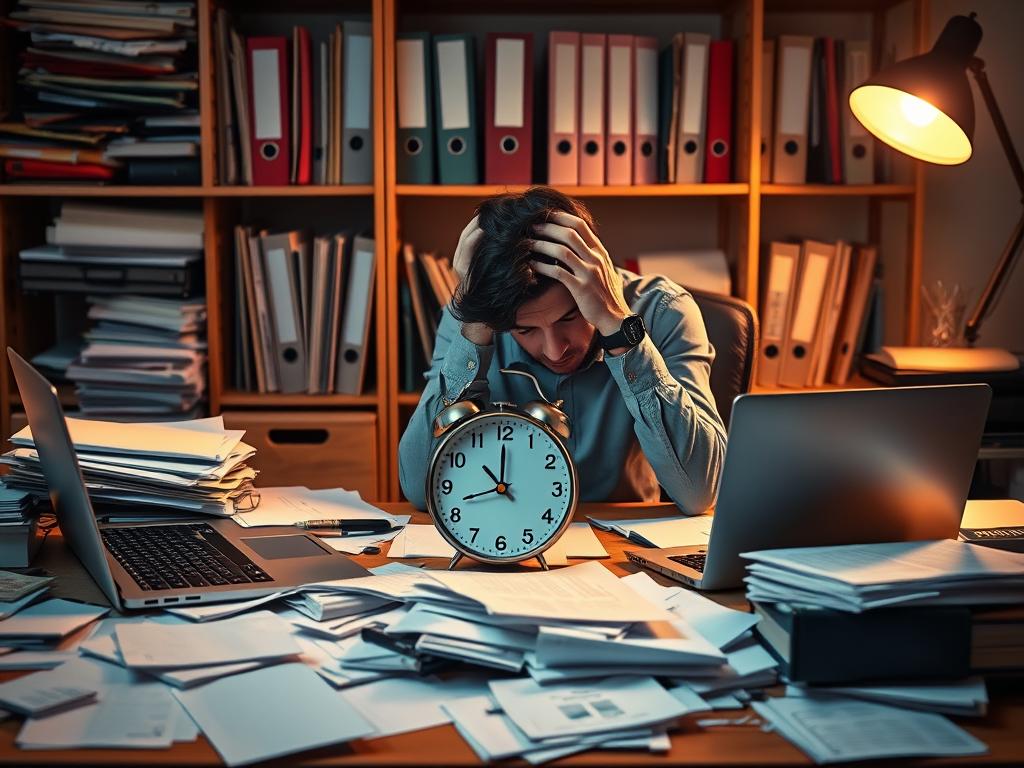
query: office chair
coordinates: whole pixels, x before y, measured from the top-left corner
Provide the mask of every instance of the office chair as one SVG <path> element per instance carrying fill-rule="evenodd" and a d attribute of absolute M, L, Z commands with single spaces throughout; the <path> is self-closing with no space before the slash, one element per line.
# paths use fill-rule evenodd
<path fill-rule="evenodd" d="M 758 321 L 754 309 L 742 299 L 695 290 L 690 290 L 702 314 L 709 339 L 716 353 L 711 371 L 710 384 L 720 414 L 728 430 L 733 400 L 738 395 L 749 391 L 752 380 L 754 362 L 758 343 Z"/>

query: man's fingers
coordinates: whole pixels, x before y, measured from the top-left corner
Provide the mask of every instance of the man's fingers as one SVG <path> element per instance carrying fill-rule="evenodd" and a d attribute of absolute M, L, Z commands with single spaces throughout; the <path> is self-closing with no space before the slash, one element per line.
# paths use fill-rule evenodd
<path fill-rule="evenodd" d="M 564 211 L 552 211 L 549 220 L 550 221 L 572 229 L 577 232 L 588 247 L 592 248 L 601 249 L 601 243 L 588 224 L 584 219 Z"/>
<path fill-rule="evenodd" d="M 580 257 L 570 248 L 561 244 L 545 240 L 532 240 L 531 245 L 531 250 L 536 253 L 540 253 L 555 259 L 567 268 L 571 274 L 578 276 L 586 266 Z M 559 270 L 557 265 L 550 265 Z"/>
<path fill-rule="evenodd" d="M 580 234 L 574 229 L 559 224 L 547 223 L 535 225 L 534 228 L 536 233 L 568 247 L 585 261 L 594 262 L 599 258 L 593 253 Z"/>
<path fill-rule="evenodd" d="M 466 225 L 460 234 L 459 242 L 461 243 L 467 236 L 471 232 L 476 228 L 478 228 L 479 222 L 479 215 L 475 215 Z"/>
<path fill-rule="evenodd" d="M 573 280 L 573 275 L 562 267 L 536 260 L 531 260 L 530 264 L 536 273 L 555 279 L 569 287 L 569 281 Z"/>

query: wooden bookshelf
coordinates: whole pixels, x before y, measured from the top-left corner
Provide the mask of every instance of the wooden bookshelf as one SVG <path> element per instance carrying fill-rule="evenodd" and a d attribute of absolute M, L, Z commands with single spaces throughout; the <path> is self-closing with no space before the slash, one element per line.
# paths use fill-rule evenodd
<path fill-rule="evenodd" d="M 494 185 L 398 185 L 395 174 L 395 39 L 399 31 L 425 29 L 438 33 L 459 30 L 475 32 L 481 42 L 487 30 L 533 31 L 543 49 L 546 30 L 555 28 L 657 34 L 662 45 L 673 32 L 695 29 L 734 39 L 737 43 L 734 183 L 724 184 L 682 184 L 629 187 L 565 187 L 565 193 L 585 199 L 598 215 L 606 243 L 630 244 L 635 219 L 652 240 L 643 247 L 656 247 L 661 229 L 674 247 L 720 247 L 729 255 L 735 293 L 757 306 L 761 247 L 779 225 L 778 219 L 807 206 L 842 205 L 865 221 L 863 239 L 880 240 L 889 205 L 897 206 L 906 231 L 901 254 L 881 253 L 902 301 L 899 341 L 917 341 L 923 231 L 923 171 L 919 165 L 894 182 L 863 186 L 827 185 L 783 185 L 762 183 L 760 169 L 762 39 L 784 31 L 845 36 L 842 25 L 851 17 L 869 31 L 877 58 L 890 25 L 886 14 L 896 6 L 904 7 L 911 19 L 912 51 L 923 50 L 927 27 L 925 0 L 637 0 L 569 0 L 556 6 L 537 0 L 497 5 L 453 0 L 294 0 L 286 5 L 237 0 L 198 0 L 201 162 L 202 184 L 190 186 L 89 186 L 74 184 L 0 184 L 0 346 L 35 355 L 45 344 L 47 302 L 28 301 L 17 291 L 17 251 L 40 242 L 48 214 L 61 199 L 91 198 L 197 207 L 204 211 L 208 315 L 210 412 L 292 412 L 306 416 L 327 410 L 360 410 L 377 414 L 378 498 L 398 500 L 397 451 L 400 435 L 419 395 L 399 391 L 398 296 L 401 236 L 426 249 L 452 247 L 479 199 L 517 186 Z M 373 33 L 374 184 L 368 185 L 253 187 L 220 185 L 216 177 L 218 154 L 212 36 L 214 14 L 219 6 L 249 18 L 264 14 L 283 29 L 293 13 L 303 25 L 320 16 L 332 20 L 371 18 Z M 284 207 L 337 206 L 339 224 L 348 209 L 369 210 L 378 253 L 374 301 L 376 382 L 362 396 L 261 394 L 238 391 L 231 380 L 234 306 L 231 229 L 248 206 L 272 206 L 276 200 Z M 11 103 L 15 70 L 11 30 L 0 30 L 0 109 Z M 0 431 L 9 436 L 12 410 L 19 407 L 10 373 L 0 376 Z M 9 11 L 14 0 L 0 0 L 0 11 Z M 338 484 L 337 478 L 324 477 L 323 485 Z M 73 392 L 61 395 L 71 405 Z"/>

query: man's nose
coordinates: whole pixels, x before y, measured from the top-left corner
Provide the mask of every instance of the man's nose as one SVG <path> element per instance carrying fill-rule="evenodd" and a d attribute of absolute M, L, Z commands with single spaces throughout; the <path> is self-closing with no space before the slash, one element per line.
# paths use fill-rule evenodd
<path fill-rule="evenodd" d="M 554 361 L 560 360 L 565 354 L 569 346 L 565 338 L 558 334 L 548 334 L 545 338 L 544 354 L 549 360 Z"/>

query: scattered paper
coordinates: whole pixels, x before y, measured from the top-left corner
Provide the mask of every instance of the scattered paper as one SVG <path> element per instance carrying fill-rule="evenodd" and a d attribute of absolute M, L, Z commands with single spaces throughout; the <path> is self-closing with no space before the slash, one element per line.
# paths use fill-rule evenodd
<path fill-rule="evenodd" d="M 335 488 L 312 490 L 302 486 L 260 488 L 260 502 L 255 510 L 237 513 L 233 517 L 235 522 L 244 527 L 271 526 L 288 526 L 315 520 L 352 519 L 383 519 L 391 521 L 393 526 L 398 524 L 396 517 L 362 500 L 358 492 Z"/>
<path fill-rule="evenodd" d="M 478 696 L 487 693 L 486 681 L 474 679 L 458 679 L 444 680 L 401 677 L 365 684 L 345 690 L 342 695 L 376 730 L 375 738 L 424 729 L 450 723 L 450 717 L 440 706 L 467 696 Z"/>
<path fill-rule="evenodd" d="M 392 542 L 387 554 L 388 558 L 412 558 L 427 557 L 450 558 L 454 556 L 455 550 L 443 537 L 435 526 L 431 524 L 412 524 L 406 526 L 402 531 Z"/>
<path fill-rule="evenodd" d="M 604 520 L 587 516 L 592 524 L 603 530 L 615 532 L 645 546 L 661 548 L 708 544 L 713 521 L 713 517 L 708 515 L 635 519 Z"/>
<path fill-rule="evenodd" d="M 24 638 L 59 639 L 73 632 L 83 626 L 107 614 L 110 609 L 62 599 L 53 599 L 29 606 L 12 616 L 0 622 L 0 639 Z"/>
<path fill-rule="evenodd" d="M 54 577 L 49 576 L 43 577 L 20 574 L 0 569 L 0 603 L 13 603 L 29 595 L 35 594 L 52 582 Z"/>

